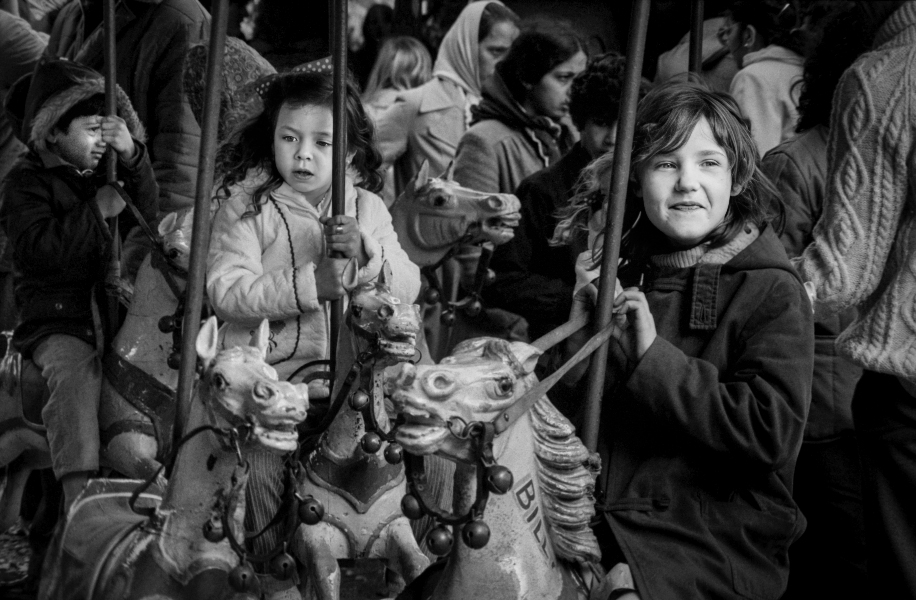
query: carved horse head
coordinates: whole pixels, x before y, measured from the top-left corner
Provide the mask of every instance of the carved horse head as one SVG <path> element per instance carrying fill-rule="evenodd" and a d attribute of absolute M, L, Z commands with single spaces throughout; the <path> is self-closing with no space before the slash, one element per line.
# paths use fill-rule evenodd
<path fill-rule="evenodd" d="M 391 268 L 385 261 L 377 279 L 355 287 L 350 292 L 347 323 L 351 330 L 359 336 L 378 343 L 381 351 L 390 358 L 392 363 L 408 360 L 414 356 L 416 341 L 422 322 L 418 306 L 414 304 L 404 304 L 390 292 Z"/>
<path fill-rule="evenodd" d="M 177 212 L 170 213 L 163 218 L 158 227 L 158 232 L 161 237 L 161 244 L 164 255 L 175 265 L 187 271 L 189 265 L 189 261 L 194 209 L 185 209 Z"/>
<path fill-rule="evenodd" d="M 450 248 L 459 243 L 473 244 L 487 242 L 499 245 L 508 242 L 514 235 L 514 229 L 520 222 L 520 201 L 512 194 L 479 192 L 461 186 L 451 178 L 451 166 L 443 176 L 435 178 L 429 177 L 428 166 L 425 160 L 420 170 L 408 184 L 391 208 L 393 222 L 401 245 L 413 261 L 421 267 L 435 264 Z"/>
<path fill-rule="evenodd" d="M 297 448 L 298 436 L 296 425 L 305 419 L 308 406 L 308 389 L 306 385 L 280 381 L 274 368 L 266 363 L 269 330 L 267 320 L 263 321 L 253 337 L 251 346 L 230 348 L 218 351 L 216 317 L 211 317 L 202 327 L 197 340 L 197 351 L 204 365 L 199 390 L 203 402 L 214 415 L 235 426 L 246 426 L 250 427 L 248 440 L 268 450 L 279 453 L 291 452 Z"/>
<path fill-rule="evenodd" d="M 408 452 L 415 454 L 438 454 L 450 459 L 471 463 L 475 461 L 470 439 L 463 439 L 451 433 L 469 423 L 493 421 L 500 413 L 515 403 L 533 383 L 534 379 L 531 375 L 540 353 L 535 347 L 519 342 L 509 342 L 493 338 L 476 338 L 461 343 L 455 347 L 452 354 L 435 365 L 402 364 L 399 371 L 389 382 L 393 387 L 392 398 L 396 412 L 401 413 L 406 417 L 406 423 L 398 427 L 397 440 Z"/>

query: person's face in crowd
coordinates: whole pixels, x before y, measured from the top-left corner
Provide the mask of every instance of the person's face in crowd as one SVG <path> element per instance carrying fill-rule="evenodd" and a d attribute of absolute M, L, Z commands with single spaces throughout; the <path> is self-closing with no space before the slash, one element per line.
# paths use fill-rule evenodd
<path fill-rule="evenodd" d="M 480 81 L 484 81 L 492 75 L 498 62 L 503 59 L 515 39 L 519 34 L 519 29 L 511 21 L 503 21 L 492 26 L 488 35 L 479 42 L 479 50 L 478 54 Z"/>
<path fill-rule="evenodd" d="M 332 112 L 329 107 L 316 105 L 293 107 L 288 104 L 283 104 L 278 114 L 273 143 L 275 164 L 283 180 L 295 190 L 303 194 L 312 205 L 317 205 L 330 187 L 332 175 L 332 146 L 333 124 Z"/>
<path fill-rule="evenodd" d="M 727 213 L 731 197 L 740 191 L 733 186 L 730 166 L 726 152 L 716 141 L 705 117 L 698 122 L 686 143 L 672 152 L 653 156 L 640 167 L 638 174 L 639 185 L 636 194 L 642 197 L 646 215 L 652 224 L 664 234 L 675 247 L 692 247 L 699 243 L 722 223 Z"/>
<path fill-rule="evenodd" d="M 609 151 L 613 151 L 616 142 L 617 128 L 617 122 L 615 121 L 609 124 L 603 121 L 592 119 L 588 119 L 586 123 L 580 132 L 581 140 L 582 145 L 588 153 L 591 158 L 594 159 Z"/>
<path fill-rule="evenodd" d="M 559 120 L 568 114 L 569 104 L 569 93 L 573 79 L 586 68 L 587 57 L 584 52 L 579 51 L 569 59 L 553 68 L 550 72 L 544 75 L 538 83 L 529 87 L 524 107 L 529 112 L 536 115 L 545 116 L 555 120 Z"/>
<path fill-rule="evenodd" d="M 761 47 L 758 41 L 755 28 L 752 26 L 744 26 L 740 23 L 735 22 L 731 18 L 727 18 L 725 23 L 717 33 L 720 43 L 729 50 L 739 68 L 743 68 L 743 62 L 744 58 L 749 52 L 757 50 Z"/>
<path fill-rule="evenodd" d="M 98 115 L 78 117 L 73 119 L 66 131 L 56 128 L 48 136 L 46 140 L 53 152 L 66 161 L 81 170 L 92 169 L 96 168 L 104 155 L 107 145 L 102 139 L 102 117 Z"/>

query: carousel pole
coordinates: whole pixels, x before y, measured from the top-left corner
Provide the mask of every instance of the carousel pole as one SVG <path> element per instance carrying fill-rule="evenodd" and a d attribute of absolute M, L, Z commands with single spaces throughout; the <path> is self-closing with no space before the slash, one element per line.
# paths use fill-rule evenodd
<path fill-rule="evenodd" d="M 691 26 L 689 48 L 689 73 L 701 73 L 703 60 L 702 55 L 703 30 L 704 0 L 692 0 L 691 5 Z"/>
<path fill-rule="evenodd" d="M 210 205 L 217 147 L 217 136 L 222 88 L 222 71 L 227 25 L 228 0 L 214 0 L 212 4 L 211 26 L 206 77 L 206 89 L 197 177 L 191 249 L 185 308 L 182 326 L 182 338 L 177 396 L 176 425 L 174 429 L 175 442 L 181 438 L 187 421 L 195 375 L 197 356 L 195 344 L 199 331 L 204 292 L 204 281 L 210 234 Z"/>
<path fill-rule="evenodd" d="M 103 20 L 104 42 L 103 52 L 105 89 L 105 114 L 109 116 L 117 115 L 116 47 L 115 8 L 116 0 L 105 0 L 103 7 Z M 117 284 L 120 277 L 120 240 L 117 216 L 106 220 L 113 241 L 106 285 L 106 303 L 104 319 L 106 319 L 107 332 L 103 337 L 114 336 L 119 326 L 119 293 Z M 117 182 L 117 154 L 113 148 L 109 147 L 106 152 L 106 182 L 111 183 Z M 102 343 L 107 345 L 112 340 L 106 339 Z"/>
<path fill-rule="evenodd" d="M 602 330 L 611 323 L 623 220 L 624 214 L 637 106 L 649 14 L 650 0 L 633 0 L 628 39 L 627 60 L 619 116 L 612 176 L 609 188 L 605 230 L 596 317 L 596 330 Z M 589 451 L 594 452 L 597 448 L 608 348 L 606 341 L 594 352 L 589 373 L 587 401 L 582 440 Z"/>
<path fill-rule="evenodd" d="M 333 71 L 333 120 L 334 126 L 332 140 L 333 151 L 331 204 L 332 216 L 345 215 L 347 145 L 347 115 L 346 111 L 347 51 L 348 46 L 347 33 L 348 5 L 346 0 L 333 0 L 332 23 L 332 49 Z M 341 299 L 330 302 L 330 353 L 332 381 L 336 378 L 338 336 L 341 328 L 343 303 Z M 339 252 L 333 252 L 331 258 L 343 258 Z"/>

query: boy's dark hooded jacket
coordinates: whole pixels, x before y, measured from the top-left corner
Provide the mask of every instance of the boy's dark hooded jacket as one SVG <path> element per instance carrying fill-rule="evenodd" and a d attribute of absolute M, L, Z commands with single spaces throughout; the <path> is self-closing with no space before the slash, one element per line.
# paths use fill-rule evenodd
<path fill-rule="evenodd" d="M 613 535 L 631 569 L 641 598 L 730 598 L 779 599 L 786 586 L 788 574 L 787 547 L 804 531 L 805 521 L 792 498 L 792 483 L 810 401 L 814 342 L 812 309 L 808 297 L 777 236 L 767 226 L 755 240 L 756 230 L 743 234 L 724 247 L 709 251 L 698 264 L 687 267 L 649 267 L 642 284 L 659 335 L 636 366 L 616 374 L 618 383 L 604 394 L 602 443 L 608 478 L 606 504 Z M 639 284 L 637 280 L 622 280 L 624 286 Z"/>
<path fill-rule="evenodd" d="M 105 184 L 104 161 L 93 172 L 82 172 L 49 150 L 45 140 L 62 116 L 77 103 L 104 91 L 104 78 L 94 71 L 70 61 L 43 59 L 32 76 L 19 81 L 8 96 L 6 107 L 11 120 L 19 126 L 21 138 L 29 144 L 30 152 L 19 161 L 8 175 L 0 194 L 0 222 L 13 248 L 16 301 L 21 316 L 12 342 L 27 357 L 42 338 L 55 333 L 73 335 L 94 345 L 96 336 L 91 300 L 93 293 L 106 278 L 112 250 L 112 237 L 94 199 L 99 188 Z M 118 88 L 118 110 L 135 140 L 138 152 L 128 165 L 119 160 L 118 178 L 145 219 L 152 220 L 156 217 L 158 189 L 143 139 L 144 130 L 126 95 Z M 123 232 L 133 224 L 126 211 L 120 216 Z"/>

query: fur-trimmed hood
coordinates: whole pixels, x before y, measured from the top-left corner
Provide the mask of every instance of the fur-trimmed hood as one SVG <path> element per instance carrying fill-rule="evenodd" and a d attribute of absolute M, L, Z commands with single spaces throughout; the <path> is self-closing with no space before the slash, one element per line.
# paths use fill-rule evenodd
<path fill-rule="evenodd" d="M 10 90 L 5 101 L 6 111 L 18 138 L 32 149 L 47 150 L 46 139 L 60 118 L 71 108 L 78 103 L 97 94 L 105 94 L 105 81 L 103 76 L 92 69 L 68 60 L 42 58 L 34 72 L 19 79 Z M 132 136 L 139 141 L 146 142 L 145 129 L 124 90 L 117 85 L 117 103 L 118 115 L 124 119 Z"/>

